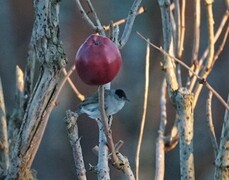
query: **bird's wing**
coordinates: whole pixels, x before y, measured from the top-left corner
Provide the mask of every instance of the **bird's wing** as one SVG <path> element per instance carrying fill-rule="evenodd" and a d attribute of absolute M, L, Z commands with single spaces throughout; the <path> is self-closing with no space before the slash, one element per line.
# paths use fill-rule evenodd
<path fill-rule="evenodd" d="M 98 93 L 96 93 L 90 96 L 86 97 L 86 99 L 81 102 L 81 106 L 86 106 L 86 105 L 98 103 L 99 99 L 98 98 Z M 104 93 L 104 97 L 106 102 L 106 100 L 109 93 L 109 90 L 105 90 Z M 104 103 L 106 104 L 108 103 Z M 106 107 L 105 108 L 106 110 Z"/>
<path fill-rule="evenodd" d="M 84 100 L 81 102 L 81 106 L 86 106 L 86 105 L 98 103 L 98 94 L 97 93 L 88 97 Z"/>

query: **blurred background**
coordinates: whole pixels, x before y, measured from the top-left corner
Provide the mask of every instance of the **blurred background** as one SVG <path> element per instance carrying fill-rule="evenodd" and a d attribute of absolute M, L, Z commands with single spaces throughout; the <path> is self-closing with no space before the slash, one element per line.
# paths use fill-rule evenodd
<path fill-rule="evenodd" d="M 121 153 L 129 158 L 132 169 L 135 170 L 135 156 L 140 124 L 143 108 L 145 60 L 146 44 L 135 32 L 138 31 L 158 46 L 162 46 L 162 35 L 160 11 L 157 1 L 144 0 L 142 4 L 146 9 L 147 12 L 137 17 L 129 40 L 125 47 L 121 51 L 123 58 L 123 65 L 119 74 L 112 83 L 112 88 L 121 88 L 125 90 L 130 101 L 118 114 L 114 116 L 113 127 L 113 131 L 114 141 L 123 140 L 125 143 L 121 149 Z M 0 76 L 2 80 L 3 87 L 6 106 L 8 114 L 12 113 L 15 100 L 15 70 L 17 64 L 24 70 L 26 62 L 28 45 L 31 35 L 34 19 L 33 6 L 32 1 L 23 0 L 19 1 L 9 0 L 7 1 L 0 1 Z M 38 172 L 38 179 L 45 180 L 68 180 L 75 179 L 75 169 L 70 146 L 68 141 L 64 119 L 66 110 L 70 109 L 74 111 L 78 107 L 79 101 L 67 83 L 58 98 L 59 105 L 53 110 L 43 139 L 35 160 L 32 167 Z M 148 101 L 148 107 L 146 123 L 140 159 L 140 179 L 145 180 L 153 179 L 155 170 L 155 147 L 160 117 L 160 90 L 163 77 L 163 73 L 160 68 L 161 54 L 155 50 L 151 48 L 150 75 L 150 95 Z M 203 87 L 195 112 L 194 150 L 196 179 L 206 180 L 213 179 L 214 167 L 214 156 L 209 137 L 206 121 L 205 103 L 208 90 Z M 83 20 L 77 9 L 74 1 L 62 1 L 60 4 L 60 32 L 66 54 L 69 60 L 67 70 L 73 65 L 76 52 L 79 47 L 89 35 L 93 32 Z M 96 123 L 86 116 L 81 116 L 78 123 L 86 169 L 88 170 L 89 164 L 96 165 L 97 161 L 97 157 L 92 153 L 91 149 L 98 144 L 98 129 Z M 126 17 L 133 1 L 127 0 L 118 1 L 116 0 L 94 0 L 92 2 L 101 21 L 105 25 L 109 24 L 111 20 L 115 21 Z M 226 99 L 229 91 L 229 78 L 228 73 L 229 63 L 228 59 L 229 55 L 228 46 L 228 41 L 208 79 L 209 83 Z M 183 58 L 189 66 L 191 61 L 193 33 L 193 5 L 192 1 L 187 1 L 186 16 L 186 25 L 184 54 Z M 165 180 L 174 180 L 179 179 L 179 150 L 178 147 L 166 154 L 166 163 Z M 217 137 L 219 140 L 224 114 L 224 109 L 217 99 L 213 97 L 213 116 Z M 207 36 L 207 31 L 206 10 L 202 1 L 200 58 L 208 43 Z M 225 1 L 221 0 L 214 3 L 214 9 L 215 29 L 217 29 L 221 19 L 226 9 Z M 92 86 L 88 86 L 81 81 L 75 72 L 71 77 L 81 93 L 88 95 L 96 91 L 97 87 Z M 168 133 L 174 118 L 174 110 L 168 100 Z M 111 173 L 111 179 L 124 179 L 122 172 L 110 167 Z M 96 179 L 96 175 L 89 171 L 87 171 L 88 179 Z M 187 71 L 182 69 L 183 84 L 186 80 Z M 36 78 L 39 72 L 39 65 L 38 63 Z M 122 32 L 124 26 L 120 25 L 120 31 Z M 216 49 L 220 43 L 216 43 Z"/>

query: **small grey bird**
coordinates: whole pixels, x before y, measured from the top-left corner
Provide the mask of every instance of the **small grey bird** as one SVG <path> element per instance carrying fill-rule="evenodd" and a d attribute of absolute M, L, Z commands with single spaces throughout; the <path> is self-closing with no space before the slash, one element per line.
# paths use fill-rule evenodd
<path fill-rule="evenodd" d="M 105 89 L 104 94 L 104 99 L 105 109 L 107 116 L 111 116 L 111 115 L 115 114 L 122 109 L 126 102 L 127 101 L 129 101 L 126 96 L 125 92 L 121 89 L 113 89 L 109 90 Z M 76 112 L 79 116 L 80 115 L 84 113 L 87 114 L 90 118 L 95 119 L 100 118 L 101 116 L 99 108 L 99 105 L 98 92 L 88 97 L 83 101 L 80 103 L 79 108 Z"/>

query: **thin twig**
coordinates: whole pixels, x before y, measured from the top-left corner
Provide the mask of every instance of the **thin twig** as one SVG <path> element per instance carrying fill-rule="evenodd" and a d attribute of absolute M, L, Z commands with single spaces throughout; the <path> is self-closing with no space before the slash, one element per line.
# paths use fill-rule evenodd
<path fill-rule="evenodd" d="M 170 7 L 170 14 L 172 30 L 172 34 L 174 41 L 173 40 L 174 44 L 173 42 L 175 48 L 174 52 L 176 57 L 178 56 L 178 45 L 179 37 L 180 37 L 178 32 L 176 31 L 180 31 L 180 14 L 180 10 L 177 10 L 180 5 L 179 6 L 179 1 L 175 1 L 177 2 L 171 4 Z M 178 83 L 180 87 L 182 86 L 182 82 L 181 73 L 180 65 L 178 63 L 176 66 L 176 74 Z M 174 10 L 175 8 L 175 18 L 172 11 Z M 177 25 L 178 23 L 179 25 Z"/>
<path fill-rule="evenodd" d="M 88 24 L 92 29 L 96 31 L 97 29 L 96 25 L 93 23 L 85 11 L 80 2 L 80 0 L 76 0 L 76 4 L 78 8 L 79 9 L 83 19 L 84 19 L 87 24 L 88 22 Z"/>
<path fill-rule="evenodd" d="M 1 167 L 0 168 L 3 168 L 3 172 L 4 171 L 6 172 L 9 167 L 10 162 L 9 161 L 9 147 L 7 131 L 7 123 L 5 107 L 4 96 L 2 84 L 1 79 L 0 77 L 0 158 L 0 163 Z M 0 176 L 1 178 L 1 174 Z"/>
<path fill-rule="evenodd" d="M 116 153 L 115 152 L 115 148 L 112 137 L 111 138 L 111 133 L 108 123 L 108 119 L 105 111 L 104 90 L 104 86 L 102 85 L 103 86 L 99 86 L 98 92 L 99 100 L 99 107 L 101 114 L 101 121 L 103 122 L 100 122 L 100 120 L 97 121 L 99 129 L 99 155 L 97 168 L 98 172 L 97 173 L 98 179 L 110 179 L 109 169 L 108 164 L 108 147 L 109 147 L 110 150 L 112 154 L 112 157 L 115 157 Z M 105 144 L 109 144 L 107 148 L 107 145 Z"/>
<path fill-rule="evenodd" d="M 215 44 L 221 34 L 223 29 L 226 24 L 227 26 L 227 22 L 229 17 L 229 12 L 227 9 L 226 12 L 225 12 L 220 24 L 214 37 L 214 42 Z M 206 58 L 209 52 L 209 48 L 207 48 L 202 55 L 198 63 L 196 63 L 196 67 L 195 72 L 197 74 L 199 74 L 199 71 L 202 69 L 204 61 Z M 197 80 L 197 77 L 195 76 L 193 76 L 192 80 L 191 78 L 191 82 L 189 88 L 192 91 L 194 87 Z"/>
<path fill-rule="evenodd" d="M 17 117 L 21 122 L 22 120 L 22 119 L 24 112 L 24 107 L 23 109 L 24 101 L 24 74 L 20 67 L 18 66 L 16 66 L 16 105 L 17 113 Z"/>
<path fill-rule="evenodd" d="M 210 135 L 211 141 L 215 156 L 216 157 L 218 153 L 218 146 L 215 134 L 214 126 L 212 116 L 212 96 L 213 94 L 210 90 L 209 92 L 206 104 L 206 110 L 207 122 Z"/>
<path fill-rule="evenodd" d="M 97 32 L 103 36 L 106 36 L 105 31 L 100 21 L 94 8 L 90 0 L 86 0 L 86 2 L 87 2 L 92 14 L 93 14 L 96 24 L 97 28 Z"/>
<path fill-rule="evenodd" d="M 164 180 L 165 164 L 165 146 L 164 142 L 165 128 L 167 121 L 166 103 L 167 102 L 166 97 L 166 79 L 164 78 L 161 89 L 161 97 L 160 101 L 161 111 L 160 125 L 158 133 L 159 134 L 156 145 L 156 165 L 155 176 L 155 180 Z"/>
<path fill-rule="evenodd" d="M 200 43 L 200 20 L 201 16 L 200 1 L 202 0 L 195 0 L 194 17 L 194 35 L 193 40 L 192 57 L 192 63 L 193 63 L 198 60 L 199 47 Z"/>
<path fill-rule="evenodd" d="M 180 45 L 180 41 L 181 29 L 181 21 L 180 8 L 180 4 L 179 0 L 175 0 L 174 2 L 175 8 L 174 6 L 175 22 L 176 27 L 175 30 L 175 39 L 174 37 L 175 47 L 174 45 L 175 49 L 176 57 L 178 56 L 178 51 L 180 50 L 178 50 Z"/>
<path fill-rule="evenodd" d="M 214 88 L 207 82 L 204 83 L 206 86 L 215 96 L 222 104 L 225 108 L 226 109 L 229 111 L 229 106 L 228 105 L 224 100 Z"/>
<path fill-rule="evenodd" d="M 140 130 L 139 135 L 136 154 L 135 160 L 136 164 L 136 180 L 140 179 L 139 178 L 139 163 L 140 153 L 142 142 L 144 130 L 146 120 L 147 106 L 149 86 L 149 73 L 150 55 L 150 51 L 149 38 L 147 41 L 146 57 L 145 72 L 145 83 L 144 96 L 143 113 L 142 117 Z"/>
<path fill-rule="evenodd" d="M 119 42 L 120 42 L 119 44 L 119 48 L 122 48 L 127 42 L 129 38 L 134 22 L 136 16 L 137 16 L 140 5 L 142 0 L 135 0 L 133 3 L 133 4 L 129 12 L 126 22 L 122 36 Z"/>
<path fill-rule="evenodd" d="M 224 35 L 223 40 L 221 43 L 221 44 L 218 49 L 218 50 L 215 54 L 213 60 L 213 64 L 212 67 L 216 61 L 218 58 L 218 57 L 222 51 L 228 39 L 226 38 L 228 38 L 229 30 L 229 26 L 228 26 Z"/>
<path fill-rule="evenodd" d="M 208 37 L 209 51 L 207 60 L 202 71 L 204 72 L 202 74 L 201 72 L 201 77 L 205 79 L 207 78 L 211 71 L 213 62 L 214 54 L 214 47 L 215 43 L 214 38 L 214 25 L 213 12 L 213 8 L 212 3 L 213 5 L 213 0 L 205 0 L 206 8 L 207 8 L 208 24 Z M 201 91 L 203 86 L 202 84 L 197 84 L 197 85 L 194 90 L 195 97 L 194 98 L 193 106 L 195 107 Z"/>
<path fill-rule="evenodd" d="M 185 29 L 185 16 L 186 18 L 185 14 L 186 0 L 183 0 L 181 6 L 181 17 L 180 15 L 181 23 L 179 29 L 180 29 L 179 42 L 178 44 L 177 55 L 178 58 L 181 58 L 183 54 L 184 46 Z M 181 69 L 180 64 L 178 64 L 176 70 L 177 68 L 177 74 L 178 78 L 179 86 L 182 87 L 182 80 Z"/>
<path fill-rule="evenodd" d="M 178 54 L 178 58 L 181 58 L 183 53 L 184 47 L 183 48 L 184 44 L 185 30 L 185 19 L 186 15 L 185 17 L 186 0 L 184 0 L 182 1 L 181 10 L 181 18 L 180 16 L 181 20 L 180 33 L 179 43 L 178 50 L 177 56 Z"/>
<path fill-rule="evenodd" d="M 127 18 L 122 18 L 124 19 L 121 19 L 113 23 L 112 22 L 113 26 L 117 26 L 118 24 L 118 26 L 125 23 L 127 20 Z M 142 5 L 138 10 L 137 15 L 143 14 L 145 11 L 145 9 Z M 110 29 L 110 25 L 104 25 L 103 27 L 105 31 L 111 30 Z"/>
<path fill-rule="evenodd" d="M 161 48 L 158 47 L 152 43 L 150 43 L 150 45 L 165 55 L 168 56 L 175 61 L 180 64 L 184 67 L 195 76 L 196 76 L 199 81 L 199 83 L 205 84 L 207 88 L 213 92 L 213 93 L 217 98 L 223 105 L 225 108 L 229 110 L 229 106 L 227 104 L 223 99 L 210 85 L 206 80 L 202 78 L 191 69 L 190 67 L 180 60 L 173 56 L 172 56 L 165 51 Z M 138 35 L 147 42 L 147 39 L 138 32 L 137 33 Z"/>
<path fill-rule="evenodd" d="M 104 86 L 99 86 L 98 92 L 99 94 L 99 100 L 101 116 L 101 123 L 98 119 L 98 124 L 101 132 L 99 132 L 104 134 L 101 134 L 105 139 L 106 138 L 107 143 L 104 145 L 107 146 L 108 144 L 109 149 L 111 152 L 111 157 L 113 165 L 114 166 L 118 169 L 121 169 L 130 179 L 134 179 L 134 175 L 133 177 L 130 173 L 130 167 L 125 167 L 130 165 L 126 163 L 124 162 L 117 156 L 117 154 L 113 140 L 112 136 L 112 132 L 108 124 L 108 120 L 104 107 Z M 103 175 L 106 172 L 102 172 Z M 101 154 L 102 155 L 105 153 Z M 128 176 L 131 175 L 130 177 Z M 104 136 L 105 134 L 105 137 Z"/>
<path fill-rule="evenodd" d="M 80 99 L 80 101 L 83 101 L 85 98 L 85 96 L 78 91 L 78 90 L 72 81 L 70 77 L 70 76 L 74 70 L 75 69 L 75 65 L 73 65 L 70 70 L 68 74 L 65 68 L 62 69 L 62 70 L 64 74 L 67 78 L 67 81 L 72 89 L 75 93 L 78 99 Z"/>
<path fill-rule="evenodd" d="M 158 3 L 160 7 L 161 13 L 163 36 L 163 46 L 166 52 L 173 55 L 174 53 L 174 45 L 173 41 L 174 41 L 172 34 L 171 16 L 170 9 L 171 9 L 170 6 L 171 6 L 170 1 L 162 0 L 158 0 Z M 176 66 L 173 60 L 168 56 L 164 56 L 163 59 L 163 67 L 165 70 L 165 75 L 167 82 L 167 87 L 169 91 L 169 95 L 171 98 L 172 92 L 176 91 L 179 87 L 178 81 L 176 76 L 176 72 L 175 70 Z"/>
<path fill-rule="evenodd" d="M 76 114 L 69 110 L 66 112 L 66 116 L 65 120 L 67 125 L 67 130 L 70 144 L 72 148 L 73 156 L 75 164 L 76 171 L 77 177 L 78 180 L 86 180 L 86 171 L 83 158 L 82 150 L 80 142 L 80 138 L 78 135 L 77 117 Z"/>

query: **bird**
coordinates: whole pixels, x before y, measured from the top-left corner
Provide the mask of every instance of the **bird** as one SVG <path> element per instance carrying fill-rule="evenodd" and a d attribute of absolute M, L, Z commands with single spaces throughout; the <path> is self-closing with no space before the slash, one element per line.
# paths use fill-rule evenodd
<path fill-rule="evenodd" d="M 106 114 L 108 117 L 115 114 L 121 110 L 124 106 L 127 101 L 129 101 L 125 93 L 122 89 L 105 89 L 104 94 L 104 107 Z M 96 93 L 88 97 L 80 103 L 79 107 L 76 111 L 79 117 L 82 114 L 87 114 L 90 118 L 95 119 L 101 119 L 101 116 L 99 102 L 98 92 L 96 92 Z"/>

